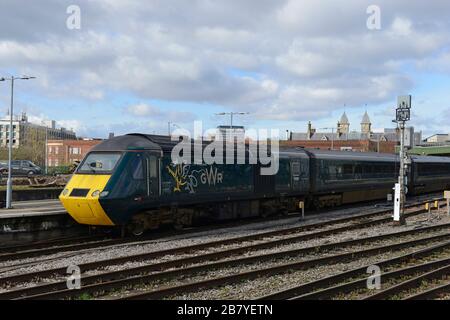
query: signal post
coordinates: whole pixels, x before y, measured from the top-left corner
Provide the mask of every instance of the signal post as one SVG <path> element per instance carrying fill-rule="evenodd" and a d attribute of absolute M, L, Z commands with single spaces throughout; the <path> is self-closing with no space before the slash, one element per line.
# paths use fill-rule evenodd
<path fill-rule="evenodd" d="M 405 146 L 405 136 L 406 122 L 410 120 L 411 99 L 411 95 L 406 96 L 399 96 L 397 105 L 395 122 L 397 122 L 400 133 L 400 148 L 399 152 L 400 164 L 400 168 L 398 182 L 394 188 L 394 225 L 405 225 L 404 208 L 407 190 L 406 172 L 407 167 L 410 163 Z M 413 138 L 410 133 L 409 141 L 411 145 Z"/>

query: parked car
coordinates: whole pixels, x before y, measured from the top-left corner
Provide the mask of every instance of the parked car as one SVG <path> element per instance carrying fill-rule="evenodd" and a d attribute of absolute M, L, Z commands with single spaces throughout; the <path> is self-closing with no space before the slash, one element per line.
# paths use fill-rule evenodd
<path fill-rule="evenodd" d="M 19 176 L 32 176 L 40 174 L 42 174 L 42 169 L 31 161 L 27 160 L 13 160 L 12 163 L 12 175 Z M 5 176 L 8 172 L 8 161 L 0 161 L 0 173 Z"/>

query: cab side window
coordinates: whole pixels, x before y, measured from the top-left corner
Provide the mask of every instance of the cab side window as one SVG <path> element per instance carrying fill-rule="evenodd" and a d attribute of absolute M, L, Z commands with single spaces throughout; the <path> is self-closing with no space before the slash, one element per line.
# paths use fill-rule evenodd
<path fill-rule="evenodd" d="M 156 156 L 149 156 L 149 174 L 150 178 L 157 178 L 158 176 L 158 158 L 157 160 Z"/>
<path fill-rule="evenodd" d="M 149 154 L 147 154 L 145 162 L 146 166 L 146 174 L 147 172 L 146 183 L 147 195 L 150 196 L 154 196 L 159 195 L 159 160 L 157 156 Z"/>

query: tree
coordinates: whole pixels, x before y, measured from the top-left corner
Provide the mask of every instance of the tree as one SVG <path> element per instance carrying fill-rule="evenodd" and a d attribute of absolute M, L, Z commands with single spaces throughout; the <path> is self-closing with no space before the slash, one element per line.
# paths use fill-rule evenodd
<path fill-rule="evenodd" d="M 33 127 L 27 127 L 23 126 L 20 133 L 19 148 L 13 148 L 12 157 L 13 160 L 30 160 L 34 163 L 40 166 L 45 166 L 45 130 Z M 0 148 L 0 160 L 8 160 L 8 146 Z"/>

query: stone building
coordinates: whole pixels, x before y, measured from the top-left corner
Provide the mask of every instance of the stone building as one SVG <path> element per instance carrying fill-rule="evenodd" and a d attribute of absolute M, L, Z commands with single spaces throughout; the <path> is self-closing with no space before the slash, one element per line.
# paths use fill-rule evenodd
<path fill-rule="evenodd" d="M 306 133 L 298 132 L 291 132 L 289 140 L 296 143 L 286 143 L 289 145 L 302 146 L 312 148 L 318 148 L 340 150 L 368 151 L 383 152 L 395 152 L 395 147 L 399 142 L 400 137 L 396 128 L 386 128 L 381 132 L 373 132 L 370 118 L 367 112 L 363 114 L 360 124 L 360 131 L 354 131 L 350 130 L 350 123 L 345 111 L 339 120 L 335 129 L 330 132 L 318 132 L 309 121 Z M 414 132 L 414 128 L 411 127 L 406 129 L 413 138 L 413 145 L 417 145 L 421 143 L 422 137 L 422 132 Z"/>
<path fill-rule="evenodd" d="M 13 148 L 17 148 L 26 145 L 32 145 L 46 140 L 46 135 L 48 140 L 55 139 L 76 139 L 76 135 L 74 131 L 62 127 L 57 129 L 55 120 L 49 121 L 40 125 L 29 122 L 26 113 L 22 113 L 20 117 L 16 116 L 13 117 Z M 9 130 L 10 122 L 9 115 L 0 119 L 0 147 L 6 147 L 9 145 Z"/>
<path fill-rule="evenodd" d="M 337 132 L 339 136 L 345 135 L 349 133 L 350 124 L 347 116 L 345 112 L 344 112 L 337 124 Z"/>
<path fill-rule="evenodd" d="M 371 122 L 366 110 L 363 116 L 361 123 L 361 133 L 363 134 L 370 135 L 371 133 Z"/>

